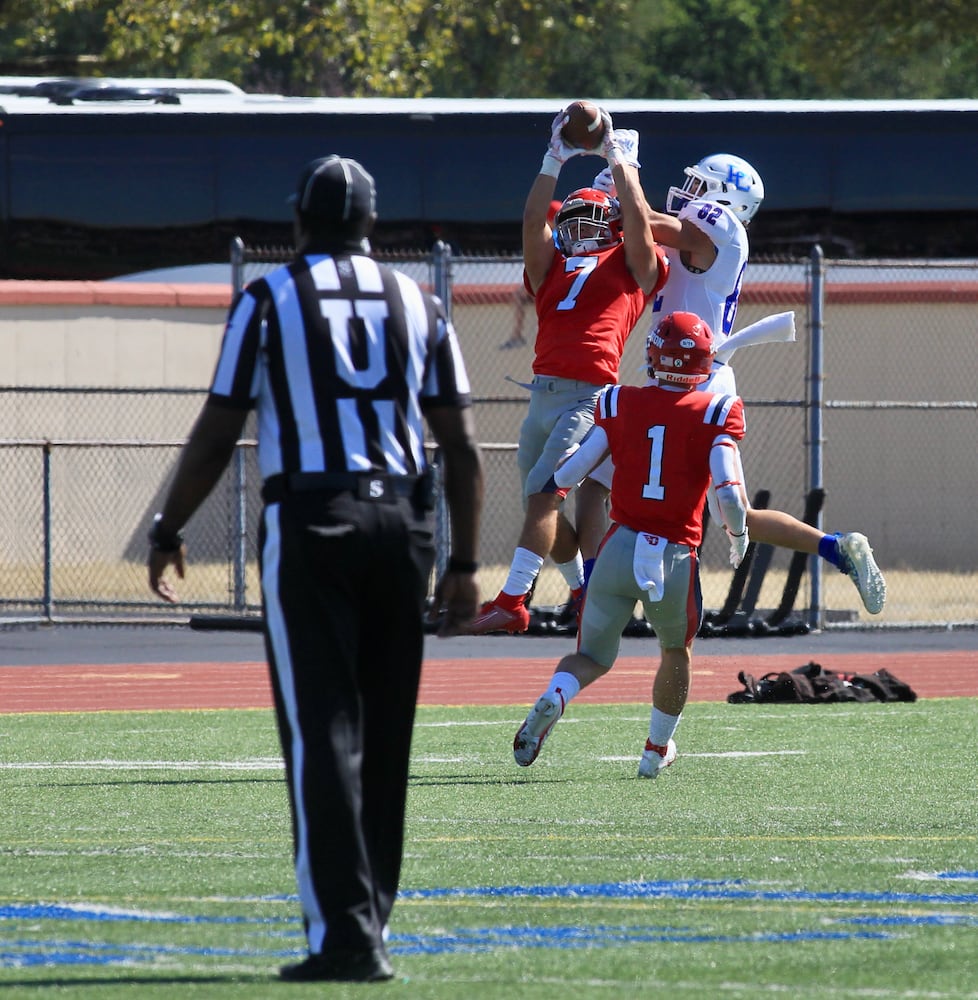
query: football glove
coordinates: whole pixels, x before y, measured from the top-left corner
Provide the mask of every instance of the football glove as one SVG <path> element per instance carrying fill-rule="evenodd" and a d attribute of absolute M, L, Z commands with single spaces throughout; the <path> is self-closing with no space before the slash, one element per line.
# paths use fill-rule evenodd
<path fill-rule="evenodd" d="M 735 569 L 739 567 L 743 560 L 750 542 L 749 532 L 745 524 L 743 533 L 739 535 L 732 534 L 729 529 L 725 529 L 730 543 L 730 555 L 729 553 L 730 565 Z"/>
<path fill-rule="evenodd" d="M 623 163 L 637 168 L 641 167 L 638 158 L 639 134 L 635 129 L 611 129 L 609 117 L 606 123 L 606 130 L 601 151 L 611 167 Z"/>
<path fill-rule="evenodd" d="M 617 198 L 617 193 L 616 184 L 613 177 L 611 167 L 606 167 L 596 175 L 592 182 L 592 187 L 607 194 L 613 199 Z"/>
<path fill-rule="evenodd" d="M 568 146 L 562 137 L 561 130 L 568 119 L 563 109 L 553 118 L 550 143 L 544 156 L 539 173 L 554 177 L 558 176 L 563 165 L 568 159 L 587 151 L 579 148 Z"/>

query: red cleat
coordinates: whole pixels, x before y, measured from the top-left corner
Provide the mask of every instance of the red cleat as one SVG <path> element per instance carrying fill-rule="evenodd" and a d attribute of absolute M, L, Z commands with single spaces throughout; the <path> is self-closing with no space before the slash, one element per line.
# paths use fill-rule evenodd
<path fill-rule="evenodd" d="M 496 600 L 485 603 L 477 617 L 464 629 L 464 634 L 477 635 L 501 632 L 516 634 L 527 631 L 530 620 L 529 612 L 521 598 L 514 607 L 506 607 L 499 602 L 502 596 L 505 600 L 506 595 L 500 595 Z"/>

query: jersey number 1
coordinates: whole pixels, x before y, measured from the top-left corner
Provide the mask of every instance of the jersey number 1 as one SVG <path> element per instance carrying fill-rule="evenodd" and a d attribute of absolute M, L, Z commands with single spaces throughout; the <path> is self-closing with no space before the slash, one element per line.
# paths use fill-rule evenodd
<path fill-rule="evenodd" d="M 642 490 L 643 499 L 660 500 L 664 499 L 664 488 L 661 482 L 661 476 L 665 425 L 656 425 L 648 429 L 647 436 L 651 440 L 649 475 L 648 479 Z"/>

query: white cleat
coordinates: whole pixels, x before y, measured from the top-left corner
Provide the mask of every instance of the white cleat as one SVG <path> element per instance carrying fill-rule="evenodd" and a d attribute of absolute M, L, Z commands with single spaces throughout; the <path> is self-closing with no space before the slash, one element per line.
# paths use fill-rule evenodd
<path fill-rule="evenodd" d="M 675 761 L 677 754 L 676 743 L 671 739 L 665 747 L 653 745 L 648 739 L 638 767 L 638 777 L 652 779 L 658 778 L 659 773 Z"/>
<path fill-rule="evenodd" d="M 558 691 L 555 702 L 549 695 L 542 695 L 529 713 L 514 738 L 513 750 L 516 763 L 524 768 L 530 765 L 537 759 L 544 742 L 563 713 L 565 703 L 563 697 Z"/>
<path fill-rule="evenodd" d="M 864 606 L 870 614 L 879 614 L 883 609 L 886 598 L 886 585 L 885 580 L 875 560 L 867 538 L 862 534 L 853 532 L 838 536 L 837 546 L 842 558 L 842 571 L 848 574 L 858 591 Z"/>

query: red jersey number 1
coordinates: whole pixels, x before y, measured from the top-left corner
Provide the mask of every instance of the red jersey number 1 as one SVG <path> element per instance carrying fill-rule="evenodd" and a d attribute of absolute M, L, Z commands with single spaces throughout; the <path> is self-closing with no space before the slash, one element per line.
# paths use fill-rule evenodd
<path fill-rule="evenodd" d="M 658 500 L 664 500 L 664 488 L 661 482 L 661 474 L 665 426 L 657 425 L 648 429 L 647 436 L 651 440 L 649 477 L 642 490 L 643 499 Z"/>

